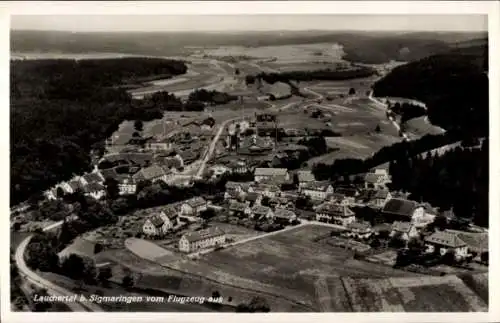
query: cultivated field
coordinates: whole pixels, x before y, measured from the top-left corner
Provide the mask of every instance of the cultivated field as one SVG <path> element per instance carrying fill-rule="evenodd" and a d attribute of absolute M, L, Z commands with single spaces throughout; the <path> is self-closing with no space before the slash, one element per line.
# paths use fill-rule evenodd
<path fill-rule="evenodd" d="M 352 306 L 352 310 L 357 312 L 472 312 L 487 311 L 487 306 L 481 298 L 464 284 L 464 282 L 455 276 L 436 277 L 430 276 L 418 278 L 397 278 L 375 279 L 363 279 L 343 278 L 343 284 L 349 297 L 349 302 Z"/>

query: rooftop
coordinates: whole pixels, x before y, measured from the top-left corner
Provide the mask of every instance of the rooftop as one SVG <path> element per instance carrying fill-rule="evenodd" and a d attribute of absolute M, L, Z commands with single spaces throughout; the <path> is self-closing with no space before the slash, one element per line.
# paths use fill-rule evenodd
<path fill-rule="evenodd" d="M 299 182 L 309 182 L 314 181 L 316 180 L 312 172 L 310 171 L 299 171 L 298 170 L 297 175 Z"/>
<path fill-rule="evenodd" d="M 316 211 L 318 213 L 325 213 L 334 216 L 345 217 L 349 217 L 354 215 L 354 213 L 349 207 L 335 203 L 327 202 L 329 203 L 324 203 L 319 206 Z"/>
<path fill-rule="evenodd" d="M 413 226 L 413 224 L 409 222 L 403 222 L 397 221 L 393 223 L 391 229 L 397 232 L 406 233 L 410 232 Z"/>
<path fill-rule="evenodd" d="M 467 245 L 456 233 L 443 231 L 437 231 L 423 239 L 427 242 L 444 246 L 454 248 L 465 246 Z"/>
<path fill-rule="evenodd" d="M 292 211 L 286 209 L 278 208 L 277 208 L 274 213 L 275 213 L 275 216 L 279 218 L 292 218 L 296 217 L 296 214 Z"/>
<path fill-rule="evenodd" d="M 194 197 L 185 201 L 183 202 L 188 205 L 194 208 L 204 205 L 207 203 L 203 197 L 199 196 L 195 197 Z"/>
<path fill-rule="evenodd" d="M 221 236 L 225 234 L 225 232 L 217 227 L 212 227 L 207 229 L 198 231 L 194 231 L 189 233 L 187 233 L 182 237 L 185 237 L 190 243 L 215 237 L 217 237 Z"/>
<path fill-rule="evenodd" d="M 151 180 L 166 175 L 165 171 L 159 166 L 158 165 L 154 165 L 142 169 L 137 173 L 133 175 L 133 178 L 137 180 Z"/>
<path fill-rule="evenodd" d="M 285 168 L 256 168 L 255 171 L 255 176 L 285 176 L 288 172 L 289 171 Z"/>
<path fill-rule="evenodd" d="M 396 198 L 392 198 L 387 202 L 382 211 L 382 212 L 390 214 L 400 215 L 403 216 L 410 217 L 414 214 L 413 213 L 418 206 L 418 205 L 419 204 L 414 201 L 404 199 Z"/>

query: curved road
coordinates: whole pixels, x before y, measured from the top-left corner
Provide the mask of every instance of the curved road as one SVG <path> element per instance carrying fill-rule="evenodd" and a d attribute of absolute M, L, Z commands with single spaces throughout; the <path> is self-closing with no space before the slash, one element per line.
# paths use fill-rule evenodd
<path fill-rule="evenodd" d="M 24 253 L 33 235 L 30 235 L 21 242 L 17 248 L 15 254 L 15 258 L 16 264 L 22 276 L 31 283 L 41 288 L 46 289 L 49 295 L 56 296 L 73 296 L 75 293 L 59 286 L 40 276 L 28 267 L 24 259 Z M 99 306 L 93 303 L 67 302 L 66 304 L 73 312 L 103 312 L 103 309 Z M 43 231 L 48 231 L 62 225 L 63 221 L 60 221 L 44 228 Z"/>

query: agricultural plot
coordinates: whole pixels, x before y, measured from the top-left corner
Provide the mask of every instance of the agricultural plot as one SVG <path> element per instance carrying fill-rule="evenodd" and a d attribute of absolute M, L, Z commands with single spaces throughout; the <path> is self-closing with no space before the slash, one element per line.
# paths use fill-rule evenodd
<path fill-rule="evenodd" d="M 354 311 L 359 312 L 454 312 L 486 311 L 487 307 L 485 303 L 459 279 L 455 276 L 439 277 L 429 276 L 418 278 L 361 279 L 341 278 L 345 287 Z"/>
<path fill-rule="evenodd" d="M 92 242 L 81 237 L 77 237 L 74 241 L 59 253 L 58 255 L 60 259 L 70 256 L 71 254 L 75 254 L 81 256 L 93 259 L 95 254 L 94 251 L 95 243 Z"/>
<path fill-rule="evenodd" d="M 426 116 L 422 116 L 422 117 L 411 119 L 406 122 L 405 126 L 405 130 L 412 135 L 417 137 L 421 137 L 428 134 L 434 135 L 441 134 L 445 132 L 445 130 L 437 126 L 431 124 L 428 120 Z"/>

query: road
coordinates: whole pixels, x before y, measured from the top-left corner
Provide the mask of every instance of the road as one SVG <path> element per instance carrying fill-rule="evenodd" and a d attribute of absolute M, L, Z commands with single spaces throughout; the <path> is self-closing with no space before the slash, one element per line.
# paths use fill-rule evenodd
<path fill-rule="evenodd" d="M 49 295 L 58 296 L 73 296 L 75 293 L 61 287 L 40 276 L 28 267 L 24 259 L 24 253 L 33 235 L 30 235 L 21 242 L 15 252 L 15 260 L 19 271 L 25 280 L 40 288 L 46 289 Z M 66 304 L 73 312 L 103 312 L 102 308 L 95 304 L 91 303 L 84 303 L 72 302 Z M 43 231 L 49 231 L 62 225 L 63 221 L 58 222 L 44 228 Z"/>

